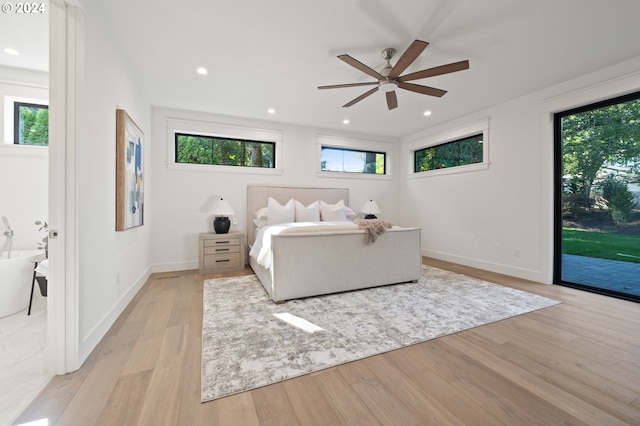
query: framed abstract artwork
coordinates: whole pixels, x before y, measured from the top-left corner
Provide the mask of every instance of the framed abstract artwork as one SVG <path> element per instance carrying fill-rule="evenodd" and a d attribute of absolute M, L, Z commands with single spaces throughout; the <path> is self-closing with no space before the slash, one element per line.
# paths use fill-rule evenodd
<path fill-rule="evenodd" d="M 122 231 L 143 225 L 144 209 L 144 135 L 140 129 L 123 109 L 116 109 L 116 231 Z"/>

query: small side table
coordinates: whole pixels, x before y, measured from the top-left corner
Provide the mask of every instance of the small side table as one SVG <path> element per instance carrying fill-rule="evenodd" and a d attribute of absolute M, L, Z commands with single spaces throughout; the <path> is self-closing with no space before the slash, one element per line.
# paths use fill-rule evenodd
<path fill-rule="evenodd" d="M 215 272 L 225 272 L 244 269 L 245 265 L 245 237 L 244 233 L 238 232 L 230 232 L 225 234 L 209 233 L 203 233 L 199 234 L 199 273 L 203 274 Z"/>

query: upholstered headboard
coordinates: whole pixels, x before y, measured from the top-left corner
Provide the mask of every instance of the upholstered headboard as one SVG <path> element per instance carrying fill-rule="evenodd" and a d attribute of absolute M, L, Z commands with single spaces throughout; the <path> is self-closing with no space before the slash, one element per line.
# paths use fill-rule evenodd
<path fill-rule="evenodd" d="M 255 237 L 254 213 L 259 209 L 267 206 L 269 197 L 273 198 L 281 204 L 284 204 L 292 198 L 299 201 L 306 206 L 315 201 L 320 200 L 330 203 L 336 203 L 343 199 L 345 205 L 349 206 L 349 190 L 346 188 L 332 188 L 289 186 L 247 185 L 247 235 L 248 245 L 253 244 Z"/>

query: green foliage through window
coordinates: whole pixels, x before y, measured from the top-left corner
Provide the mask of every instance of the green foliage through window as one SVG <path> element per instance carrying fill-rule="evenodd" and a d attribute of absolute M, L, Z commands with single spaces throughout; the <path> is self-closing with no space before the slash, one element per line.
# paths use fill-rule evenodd
<path fill-rule="evenodd" d="M 175 133 L 175 157 L 177 163 L 199 164 L 233 166 L 269 168 L 275 168 L 275 142 L 267 142 L 209 136 Z"/>
<path fill-rule="evenodd" d="M 27 145 L 33 145 L 48 146 L 48 105 L 14 102 L 14 144 Z"/>
<path fill-rule="evenodd" d="M 342 148 L 328 147 L 323 146 L 321 149 L 321 171 L 375 174 L 385 175 L 386 171 L 386 154 L 381 152 L 362 151 Z"/>
<path fill-rule="evenodd" d="M 483 133 L 472 136 L 415 151 L 415 165 L 414 172 L 419 172 L 460 166 L 479 163 L 483 163 Z"/>

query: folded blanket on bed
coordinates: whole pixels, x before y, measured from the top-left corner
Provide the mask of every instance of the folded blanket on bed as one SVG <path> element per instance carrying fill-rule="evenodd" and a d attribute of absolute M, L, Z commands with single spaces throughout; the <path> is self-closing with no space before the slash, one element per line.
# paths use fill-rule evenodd
<path fill-rule="evenodd" d="M 367 244 L 370 244 L 376 241 L 377 237 L 386 231 L 386 229 L 390 229 L 392 226 L 390 222 L 380 219 L 357 219 L 353 221 L 356 223 L 360 229 L 365 231 L 365 236 Z"/>

